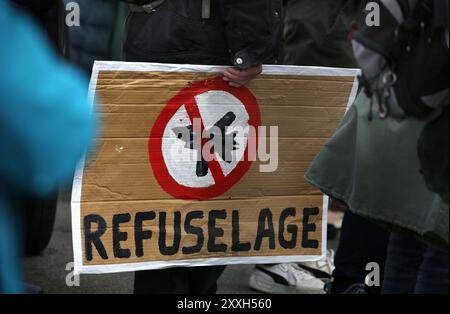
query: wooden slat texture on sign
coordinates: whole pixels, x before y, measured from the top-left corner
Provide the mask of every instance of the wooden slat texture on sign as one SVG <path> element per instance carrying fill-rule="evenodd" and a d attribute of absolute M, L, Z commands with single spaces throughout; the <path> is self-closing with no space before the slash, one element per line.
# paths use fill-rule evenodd
<path fill-rule="evenodd" d="M 99 164 L 103 165 L 110 164 L 148 164 L 148 160 L 149 154 L 147 146 L 149 143 L 149 139 L 135 138 L 110 138 L 106 139 L 99 139 L 95 141 L 95 153 L 88 162 L 92 166 Z M 282 162 L 310 162 L 325 143 L 326 139 L 291 138 L 290 138 L 279 138 L 279 154 L 282 158 Z M 291 152 L 302 152 L 295 154 Z"/>
<path fill-rule="evenodd" d="M 210 76 L 197 73 L 161 73 L 101 72 L 98 79 L 96 96 L 104 102 L 97 110 L 103 129 L 97 144 L 99 149 L 86 169 L 82 200 L 98 201 L 127 200 L 147 200 L 168 199 L 172 198 L 161 190 L 152 173 L 148 158 L 148 139 L 156 118 L 171 98 L 192 82 Z M 353 83 L 354 77 L 330 77 L 262 76 L 248 86 L 255 95 L 261 108 L 262 126 L 279 126 L 279 165 L 276 173 L 259 173 L 259 161 L 254 163 L 251 169 L 242 181 L 218 199 L 240 198 L 264 196 L 303 195 L 321 194 L 318 190 L 309 185 L 303 178 L 309 164 L 325 142 L 332 134 L 338 125 L 345 110 Z M 275 90 L 282 96 L 269 95 Z"/>
<path fill-rule="evenodd" d="M 151 167 L 147 164 L 101 164 L 88 167 L 85 171 L 85 179 L 83 185 L 83 200 L 100 201 L 145 200 L 172 199 L 173 198 L 164 192 L 154 178 Z M 224 200 L 229 199 L 244 199 L 249 197 L 270 196 L 313 195 L 321 195 L 320 191 L 308 184 L 303 178 L 304 174 L 310 163 L 306 162 L 281 162 L 276 173 L 261 173 L 255 164 L 241 181 L 223 195 L 216 198 Z"/>
<path fill-rule="evenodd" d="M 329 138 L 340 121 L 345 111 L 345 107 L 336 108 L 330 107 L 320 107 L 294 106 L 288 107 L 267 106 L 261 107 L 262 125 L 267 126 L 279 126 L 280 136 L 285 137 L 314 138 Z M 105 107 L 109 112 L 100 113 L 99 116 L 104 128 L 102 135 L 103 138 L 148 138 L 152 127 L 158 115 L 165 106 L 148 106 L 144 105 L 138 106 L 121 106 L 113 108 L 110 106 Z"/>
<path fill-rule="evenodd" d="M 262 75 L 249 84 L 248 88 L 257 100 L 261 116 L 261 125 L 268 128 L 272 126 L 278 127 L 278 166 L 275 172 L 265 173 L 260 171 L 260 166 L 268 163 L 255 161 L 241 180 L 220 196 L 204 201 L 189 201 L 176 199 L 163 189 L 156 178 L 149 160 L 149 146 L 154 147 L 156 139 L 149 139 L 156 120 L 172 98 L 194 82 L 219 76 L 219 73 L 185 72 L 165 72 L 100 70 L 96 79 L 94 112 L 101 124 L 102 129 L 95 141 L 95 152 L 86 159 L 80 189 L 81 196 L 74 202 L 79 210 L 79 221 L 75 224 L 81 240 L 74 242 L 80 253 L 76 258 L 77 266 L 101 266 L 95 270 L 102 273 L 105 265 L 129 265 L 134 263 L 194 260 L 216 258 L 276 257 L 319 256 L 324 252 L 323 207 L 323 194 L 304 180 L 304 175 L 311 162 L 336 129 L 344 114 L 354 85 L 354 76 L 326 76 Z M 189 254 L 183 253 L 183 248 L 199 244 L 196 236 L 186 233 L 185 218 L 191 211 L 203 211 L 204 218 L 193 221 L 192 225 L 203 230 L 205 238 L 199 251 Z M 263 238 L 261 248 L 255 249 L 260 212 L 269 210 L 272 217 L 275 247 L 270 247 L 268 237 Z M 137 237 L 139 230 L 135 223 L 135 218 L 143 212 L 155 214 L 154 219 L 144 222 L 143 231 L 152 231 L 152 237 L 143 241 L 143 256 L 138 256 Z M 169 254 L 162 253 L 160 240 L 165 236 L 167 245 L 174 242 L 174 217 L 180 213 L 181 241 L 178 250 Z M 221 229 L 213 243 L 225 245 L 227 249 L 223 252 L 207 251 L 211 227 Z M 239 227 L 239 240 L 244 243 L 249 242 L 251 247 L 249 251 L 233 251 L 233 235 Z M 208 225 L 208 214 L 213 211 L 225 211 L 226 218 L 217 220 L 215 226 Z M 280 216 L 289 208 L 295 208 L 295 217 L 288 216 L 283 225 L 285 229 L 280 229 Z M 94 237 L 97 231 L 101 242 L 94 243 L 86 240 L 89 230 Z M 283 239 L 296 242 L 294 247 L 287 248 L 281 243 Z M 104 245 L 107 259 L 101 257 L 97 245 Z M 86 244 L 93 245 L 92 258 L 86 255 Z M 303 217 L 307 209 L 319 210 L 315 215 Z M 166 224 L 160 225 L 161 213 L 168 215 Z M 116 252 L 119 247 L 130 254 L 122 257 Z M 233 211 L 239 214 L 239 223 L 232 222 Z M 308 239 L 319 245 L 308 247 Z M 313 225 L 313 229 L 303 229 L 308 223 Z M 104 225 L 102 229 L 95 219 L 100 219 Z M 128 266 L 117 271 L 136 269 Z M 89 219 L 94 219 L 90 224 L 85 224 Z M 266 138 L 269 150 L 270 138 Z M 215 102 L 214 106 L 226 105 Z M 166 233 L 160 233 L 163 226 Z"/>
<path fill-rule="evenodd" d="M 258 219 L 261 210 L 269 208 L 273 216 L 275 248 L 270 250 L 268 237 L 263 239 L 260 251 L 261 256 L 278 256 L 283 249 L 282 255 L 292 256 L 321 254 L 321 245 L 316 248 L 304 248 L 302 244 L 303 208 L 317 207 L 322 204 L 322 196 L 293 196 L 278 198 L 261 198 L 232 201 L 216 201 L 194 202 L 177 200 L 134 202 L 125 202 L 117 203 L 113 202 L 87 203 L 83 205 L 83 215 L 100 214 L 107 223 L 107 230 L 101 239 L 105 246 L 108 259 L 102 259 L 94 248 L 93 253 L 93 259 L 89 261 L 84 259 L 85 265 L 95 265 L 129 263 L 146 261 L 195 259 L 208 257 L 212 254 L 207 252 L 208 236 L 208 213 L 213 210 L 226 210 L 227 218 L 217 220 L 216 227 L 224 230 L 222 236 L 215 239 L 215 243 L 228 245 L 226 252 L 220 253 L 220 257 L 254 256 L 258 225 Z M 167 221 L 173 225 L 168 225 L 166 230 L 167 234 L 166 242 L 168 247 L 174 243 L 174 231 L 173 224 L 175 211 L 181 211 L 181 233 L 182 237 L 180 248 L 176 254 L 163 256 L 158 253 L 159 231 L 159 215 L 161 211 L 167 212 Z M 192 220 L 192 225 L 203 229 L 205 237 L 203 246 L 200 252 L 188 255 L 182 254 L 182 248 L 192 246 L 197 243 L 197 237 L 193 235 L 187 235 L 183 226 L 187 212 L 204 211 L 205 219 Z M 130 222 L 121 224 L 120 232 L 127 232 L 127 240 L 121 242 L 121 248 L 130 250 L 130 258 L 116 258 L 113 252 L 112 237 L 113 231 L 111 227 L 113 216 L 118 214 L 130 214 Z M 142 229 L 153 232 L 152 238 L 144 241 L 143 251 L 147 253 L 141 258 L 136 257 L 136 250 L 134 221 L 137 213 L 155 211 L 155 220 L 145 222 Z M 285 250 L 280 246 L 279 237 L 279 223 L 281 210 L 292 207 L 297 208 L 296 216 L 286 219 L 283 235 L 287 241 L 292 240 L 292 235 L 286 229 L 288 225 L 296 226 L 297 230 L 296 235 L 297 240 L 295 248 Z M 239 210 L 240 242 L 250 242 L 252 249 L 248 252 L 233 252 L 231 248 L 232 244 L 232 212 L 235 208 Z M 310 218 L 308 222 L 317 226 L 315 232 L 310 232 L 308 238 L 321 243 L 322 225 L 322 212 Z"/>

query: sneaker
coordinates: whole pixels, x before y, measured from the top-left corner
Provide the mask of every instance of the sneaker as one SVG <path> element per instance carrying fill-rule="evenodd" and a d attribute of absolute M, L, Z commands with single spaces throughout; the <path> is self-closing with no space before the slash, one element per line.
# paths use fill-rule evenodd
<path fill-rule="evenodd" d="M 291 263 L 287 264 L 265 265 L 257 265 L 254 270 L 250 278 L 249 285 L 254 290 L 270 294 L 324 294 L 324 282 L 314 276 L 309 272 L 303 269 L 295 263 Z"/>
<path fill-rule="evenodd" d="M 322 260 L 314 262 L 305 262 L 299 263 L 300 267 L 308 271 L 317 278 L 328 281 L 331 280 L 332 274 L 335 268 L 334 264 L 334 260 L 335 252 L 332 250 L 328 250 L 326 258 Z"/>

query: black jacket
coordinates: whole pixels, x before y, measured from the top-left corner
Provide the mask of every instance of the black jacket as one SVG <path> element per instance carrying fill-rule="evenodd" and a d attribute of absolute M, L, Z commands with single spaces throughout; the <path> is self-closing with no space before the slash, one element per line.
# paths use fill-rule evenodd
<path fill-rule="evenodd" d="M 127 37 L 124 49 L 128 61 L 224 65 L 233 65 L 243 68 L 262 63 L 275 63 L 279 56 L 279 45 L 282 35 L 281 27 L 282 21 L 282 15 L 281 0 L 211 0 L 211 19 L 201 19 L 202 0 L 166 0 L 154 13 L 131 13 L 127 23 Z M 139 0 L 123 0 L 132 3 L 143 3 Z"/>
<path fill-rule="evenodd" d="M 76 0 L 80 7 L 80 27 L 68 27 L 67 56 L 69 60 L 82 68 L 87 74 L 91 73 L 93 64 L 95 60 L 119 60 L 122 42 L 121 38 L 123 29 L 122 9 L 127 7 L 127 5 L 116 0 Z M 61 0 L 65 5 L 73 0 Z"/>

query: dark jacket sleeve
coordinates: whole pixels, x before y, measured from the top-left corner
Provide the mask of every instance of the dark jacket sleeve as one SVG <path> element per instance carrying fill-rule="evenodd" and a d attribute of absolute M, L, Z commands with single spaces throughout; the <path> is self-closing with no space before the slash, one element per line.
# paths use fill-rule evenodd
<path fill-rule="evenodd" d="M 233 64 L 241 68 L 247 68 L 257 64 L 261 64 L 273 58 L 275 48 L 273 44 L 274 42 L 274 16 L 272 0 L 222 0 L 222 14 L 225 24 L 227 38 L 233 59 Z"/>

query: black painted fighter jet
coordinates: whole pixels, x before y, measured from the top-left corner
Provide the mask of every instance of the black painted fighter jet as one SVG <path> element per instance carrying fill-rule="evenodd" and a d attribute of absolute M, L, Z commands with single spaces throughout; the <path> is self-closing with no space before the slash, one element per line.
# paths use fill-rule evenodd
<path fill-rule="evenodd" d="M 232 162 L 232 152 L 236 150 L 236 146 L 237 144 L 235 140 L 237 133 L 235 132 L 226 135 L 226 128 L 230 127 L 232 123 L 236 120 L 236 115 L 232 112 L 228 112 L 225 116 L 218 121 L 214 126 L 207 131 L 213 143 L 213 148 L 214 152 L 218 153 L 225 162 L 230 163 Z M 197 143 L 197 138 L 194 133 L 193 127 L 191 124 L 190 126 L 173 128 L 172 131 L 176 134 L 177 138 L 185 142 L 186 143 L 185 148 L 196 150 L 201 157 L 201 161 L 197 161 L 196 174 L 199 177 L 204 177 L 208 174 L 209 168 L 208 163 L 204 158 L 201 152 L 202 147 L 201 143 Z"/>

